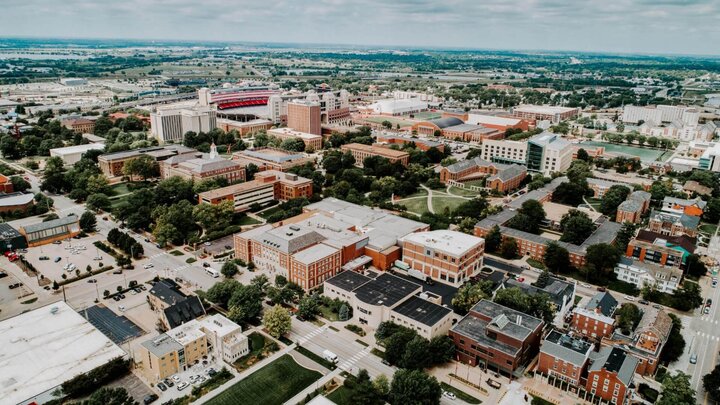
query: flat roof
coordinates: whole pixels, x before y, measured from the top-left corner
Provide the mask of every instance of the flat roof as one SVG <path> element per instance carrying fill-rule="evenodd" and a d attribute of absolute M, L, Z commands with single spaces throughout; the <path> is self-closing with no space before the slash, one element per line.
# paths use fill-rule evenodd
<path fill-rule="evenodd" d="M 376 278 L 361 286 L 354 291 L 356 298 L 362 302 L 372 305 L 391 307 L 408 296 L 422 290 L 421 285 L 387 273 L 384 273 Z"/>
<path fill-rule="evenodd" d="M 400 151 L 388 148 L 382 147 L 374 147 L 374 146 L 357 143 L 351 143 L 340 146 L 342 150 L 353 150 L 360 151 L 368 153 L 379 156 L 393 158 L 397 159 L 410 156 L 408 152 Z"/>
<path fill-rule="evenodd" d="M 308 265 L 338 252 L 340 250 L 336 248 L 323 243 L 320 243 L 300 251 L 293 254 L 292 259 L 298 262 Z"/>
<path fill-rule="evenodd" d="M 298 159 L 302 159 L 307 156 L 303 153 L 292 153 L 273 148 L 257 148 L 259 149 L 247 150 L 233 153 L 234 155 L 242 159 L 244 157 L 249 157 L 273 162 L 277 163 L 281 163 Z"/>
<path fill-rule="evenodd" d="M 147 340 L 140 344 L 156 356 L 159 357 L 165 356 L 167 354 L 175 352 L 183 348 L 183 346 L 176 342 L 172 337 L 165 333 L 164 333 L 154 338 Z"/>
<path fill-rule="evenodd" d="M 174 328 L 166 332 L 168 336 L 172 338 L 178 343 L 183 346 L 193 342 L 205 336 L 204 332 L 200 329 L 201 325 L 197 320 L 193 319 Z"/>
<path fill-rule="evenodd" d="M 540 351 L 550 355 L 557 359 L 559 359 L 577 366 L 582 366 L 588 359 L 593 345 L 577 337 L 570 335 L 561 333 L 556 330 L 552 330 L 545 338 L 542 343 Z"/>
<path fill-rule="evenodd" d="M 16 404 L 25 401 L 54 388 L 66 381 L 80 374 L 85 373 L 116 358 L 125 356 L 126 353 L 62 300 L 54 303 L 32 310 L 0 322 L 0 364 L 0 397 L 3 403 Z"/>
<path fill-rule="evenodd" d="M 105 145 L 102 143 L 88 143 L 90 144 L 77 145 L 51 149 L 48 151 L 52 154 L 66 155 L 80 153 L 84 153 L 90 150 L 101 150 L 105 148 Z"/>
<path fill-rule="evenodd" d="M 342 271 L 329 279 L 325 280 L 325 283 L 335 286 L 343 290 L 347 291 L 351 291 L 372 280 L 373 279 L 362 274 L 352 271 Z"/>
<path fill-rule="evenodd" d="M 396 307 L 392 311 L 425 325 L 432 326 L 436 324 L 452 312 L 450 309 L 436 304 L 414 295 L 401 303 Z"/>
<path fill-rule="evenodd" d="M 513 108 L 513 111 L 519 111 L 531 113 L 542 114 L 555 114 L 568 112 L 578 110 L 578 108 L 574 108 L 558 106 L 534 105 L 520 105 Z"/>
<path fill-rule="evenodd" d="M 274 188 L 274 182 L 263 182 L 255 180 L 254 180 L 206 191 L 197 195 L 201 199 L 211 199 L 243 193 L 252 190 L 262 188 Z"/>
<path fill-rule="evenodd" d="M 29 225 L 22 227 L 26 233 L 31 233 L 44 230 L 51 229 L 62 226 L 70 225 L 79 221 L 79 217 L 75 215 L 68 215 L 70 216 L 60 218 L 53 220 L 47 221 Z"/>
<path fill-rule="evenodd" d="M 428 248 L 433 249 L 458 257 L 464 255 L 467 251 L 484 242 L 482 238 L 460 232 L 447 230 L 434 230 L 436 231 L 419 232 L 411 233 L 403 237 L 402 240 L 416 244 Z"/>
<path fill-rule="evenodd" d="M 16 206 L 28 204 L 34 200 L 34 195 L 31 193 L 26 193 L 28 194 L 18 192 L 14 193 L 10 193 L 6 194 L 4 193 L 0 193 L 0 207 Z"/>

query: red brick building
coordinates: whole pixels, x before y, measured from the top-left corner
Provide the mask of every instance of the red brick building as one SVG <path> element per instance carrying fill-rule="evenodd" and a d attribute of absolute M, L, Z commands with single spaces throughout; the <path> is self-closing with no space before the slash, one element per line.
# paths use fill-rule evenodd
<path fill-rule="evenodd" d="M 677 236 L 668 236 L 645 230 L 640 230 L 635 238 L 630 241 L 626 250 L 626 256 L 634 259 L 639 262 L 647 262 L 662 266 L 681 267 L 685 261 L 687 257 L 695 251 L 695 239 L 685 235 Z"/>
<path fill-rule="evenodd" d="M 76 118 L 74 119 L 67 119 L 62 121 L 62 125 L 68 129 L 80 134 L 85 133 L 93 133 L 95 125 L 95 121 L 85 118 Z"/>
<path fill-rule="evenodd" d="M 379 146 L 373 146 L 357 143 L 351 143 L 340 146 L 343 152 L 349 151 L 355 159 L 355 165 L 359 167 L 363 167 L 363 163 L 366 158 L 374 156 L 382 157 L 388 159 L 391 163 L 400 162 L 403 166 L 407 166 L 409 162 L 409 153 Z"/>
<path fill-rule="evenodd" d="M 615 329 L 615 320 L 613 316 L 618 304 L 617 300 L 608 292 L 601 292 L 592 297 L 590 301 L 583 307 L 576 307 L 573 311 L 573 315 L 571 324 L 571 328 L 574 332 L 578 333 L 587 338 L 599 340 L 612 335 Z"/>
<path fill-rule="evenodd" d="M 589 366 L 587 380 L 585 389 L 593 396 L 612 404 L 629 404 L 632 397 L 632 390 L 631 386 L 634 380 L 634 375 L 638 364 L 638 360 L 619 347 L 603 347 L 598 353 L 594 354 L 591 365 Z"/>
<path fill-rule="evenodd" d="M 0 192 L 5 193 L 11 193 L 14 191 L 12 182 L 10 178 L 6 176 L 0 174 Z"/>
<path fill-rule="evenodd" d="M 477 157 L 476 158 L 455 163 L 446 167 L 442 167 L 440 174 L 440 181 L 445 184 L 450 181 L 464 182 L 486 178 L 486 186 L 503 193 L 518 189 L 527 175 L 527 169 L 523 166 L 515 164 L 507 165 L 509 164 L 493 163 Z"/>
<path fill-rule="evenodd" d="M 543 321 L 539 319 L 487 300 L 481 300 L 471 309 L 469 313 L 450 329 L 449 335 L 455 344 L 458 360 L 473 366 L 479 366 L 487 370 L 492 370 L 507 375 L 514 375 L 516 371 L 524 366 L 538 353 L 543 327 Z"/>
<path fill-rule="evenodd" d="M 580 386 L 581 378 L 589 362 L 589 359 L 593 349 L 593 345 L 577 337 L 561 333 L 556 330 L 552 330 L 544 339 L 541 346 L 537 370 L 542 373 L 548 376 L 554 377 L 567 382 L 574 386 Z"/>

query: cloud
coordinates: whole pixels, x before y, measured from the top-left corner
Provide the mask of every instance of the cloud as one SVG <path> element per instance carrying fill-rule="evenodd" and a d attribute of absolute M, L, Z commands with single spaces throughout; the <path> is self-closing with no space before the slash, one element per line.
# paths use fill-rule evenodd
<path fill-rule="evenodd" d="M 339 43 L 377 45 L 446 46 L 452 47 L 593 50 L 659 53 L 718 53 L 712 45 L 720 39 L 720 0 L 364 0 L 126 0 L 117 2 L 102 0 L 3 0 L 3 22 L 0 26 L 0 36 L 35 36 L 239 41 Z"/>

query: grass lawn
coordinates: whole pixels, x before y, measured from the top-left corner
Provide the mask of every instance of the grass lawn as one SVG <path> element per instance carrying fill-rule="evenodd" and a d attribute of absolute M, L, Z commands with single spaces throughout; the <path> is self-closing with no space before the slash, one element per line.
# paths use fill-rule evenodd
<path fill-rule="evenodd" d="M 468 197 L 475 197 L 479 195 L 479 192 L 470 190 L 468 189 L 464 189 L 457 187 L 450 187 L 450 192 L 455 195 L 458 195 Z"/>
<path fill-rule="evenodd" d="M 398 205 L 402 205 L 406 207 L 408 211 L 416 213 L 421 214 L 428 211 L 427 198 L 423 196 L 424 197 L 412 198 L 414 199 L 405 200 L 397 202 Z"/>
<path fill-rule="evenodd" d="M 182 256 L 183 254 L 183 253 L 177 250 L 173 250 L 168 253 L 174 256 Z"/>
<path fill-rule="evenodd" d="M 337 366 L 335 364 L 329 361 L 318 355 L 306 348 L 301 346 L 298 346 L 294 349 L 306 357 L 314 361 L 320 365 L 330 370 L 334 370 Z"/>
<path fill-rule="evenodd" d="M 281 212 L 282 210 L 279 206 L 275 206 L 275 207 L 270 208 L 258 214 L 259 215 L 264 218 L 266 219 L 272 215 L 278 212 Z"/>
<path fill-rule="evenodd" d="M 467 200 L 461 198 L 453 197 L 436 197 L 434 196 L 432 200 L 433 206 L 436 213 L 443 213 L 446 207 L 451 211 L 455 210 L 459 206 Z"/>
<path fill-rule="evenodd" d="M 482 401 L 469 394 L 465 393 L 465 392 L 459 389 L 449 385 L 441 381 L 441 388 L 445 391 L 451 392 L 455 394 L 459 399 L 470 404 L 481 404 Z"/>
<path fill-rule="evenodd" d="M 265 336 L 257 332 L 252 332 L 249 336 L 250 353 L 237 360 L 233 365 L 238 371 L 245 370 L 268 355 L 277 350 L 277 345 L 275 342 L 266 340 Z"/>
<path fill-rule="evenodd" d="M 111 204 L 111 208 L 114 209 L 116 208 L 121 204 L 128 199 L 129 195 L 125 195 L 125 196 L 116 197 L 112 197 L 110 198 Z"/>
<path fill-rule="evenodd" d="M 290 355 L 283 356 L 262 368 L 207 402 L 210 405 L 232 405 L 242 403 L 267 404 L 282 404 L 321 377 L 319 372 L 306 369 L 297 364 Z"/>
<path fill-rule="evenodd" d="M 338 405 L 356 405 L 352 401 L 352 390 L 342 385 L 338 387 L 338 388 L 325 397 L 333 402 Z"/>
<path fill-rule="evenodd" d="M 600 208 L 601 203 L 601 199 L 591 198 L 586 198 L 586 199 L 591 206 L 597 210 L 601 209 Z"/>
<path fill-rule="evenodd" d="M 530 258 L 530 259 L 527 260 L 527 263 L 531 266 L 538 269 L 545 270 L 546 268 L 546 266 L 542 263 L 536 260 Z"/>
<path fill-rule="evenodd" d="M 130 193 L 130 191 L 128 188 L 127 183 L 118 183 L 111 186 L 110 185 L 110 189 L 111 191 L 110 196 L 119 196 L 121 195 Z"/>
<path fill-rule="evenodd" d="M 241 226 L 258 224 L 261 222 L 254 218 L 250 217 L 246 215 L 246 216 L 241 217 L 239 220 L 233 221 L 234 226 L 235 225 L 241 225 Z"/>
<path fill-rule="evenodd" d="M 331 311 L 329 307 L 324 305 L 320 305 L 319 307 L 321 314 L 322 317 L 330 321 L 338 321 L 339 319 L 338 314 Z"/>

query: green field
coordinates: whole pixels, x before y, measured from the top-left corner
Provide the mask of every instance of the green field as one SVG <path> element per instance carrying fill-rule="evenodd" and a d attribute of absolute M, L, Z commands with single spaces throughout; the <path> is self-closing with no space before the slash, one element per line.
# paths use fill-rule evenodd
<path fill-rule="evenodd" d="M 290 355 L 284 355 L 266 366 L 256 371 L 206 403 L 210 405 L 231 405 L 243 403 L 274 405 L 273 404 L 281 405 L 321 377 L 319 372 L 306 369 L 297 364 Z"/>
<path fill-rule="evenodd" d="M 416 213 L 421 214 L 428 211 L 427 201 L 427 197 L 419 197 L 411 199 L 400 201 L 396 204 L 402 205 L 406 207 L 408 211 Z"/>
<path fill-rule="evenodd" d="M 461 198 L 453 197 L 437 196 L 433 196 L 432 200 L 433 208 L 437 214 L 443 213 L 447 207 L 451 212 L 467 200 Z"/>
<path fill-rule="evenodd" d="M 672 155 L 672 151 L 667 151 L 655 149 L 611 143 L 605 142 L 587 141 L 582 143 L 582 145 L 599 146 L 604 147 L 606 152 L 611 153 L 623 153 L 628 155 L 637 156 L 644 162 L 663 161 L 667 160 Z"/>
<path fill-rule="evenodd" d="M 425 112 L 420 112 L 412 114 L 414 118 L 411 118 L 409 114 L 405 117 L 409 119 L 424 120 L 431 120 L 438 119 L 442 117 L 442 114 L 437 112 L 427 111 Z"/>

